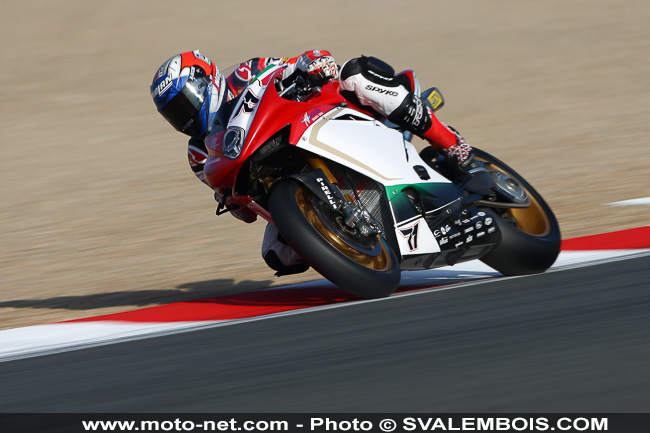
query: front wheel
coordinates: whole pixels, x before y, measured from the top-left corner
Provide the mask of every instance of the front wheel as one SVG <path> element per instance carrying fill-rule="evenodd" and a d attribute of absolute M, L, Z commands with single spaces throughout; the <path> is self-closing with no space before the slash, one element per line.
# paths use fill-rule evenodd
<path fill-rule="evenodd" d="M 560 251 L 561 243 L 561 236 L 558 222 L 552 210 L 537 191 L 518 173 L 495 157 L 479 149 L 474 149 L 476 160 L 483 163 L 485 168 L 498 175 L 503 173 L 506 179 L 512 179 L 512 187 L 523 189 L 530 200 L 530 205 L 524 208 L 496 209 L 498 208 L 486 209 L 496 216 L 495 221 L 498 225 L 502 235 L 502 241 L 497 247 L 481 259 L 484 263 L 505 275 L 522 275 L 542 272 L 548 269 L 555 261 Z"/>
<path fill-rule="evenodd" d="M 398 260 L 384 239 L 379 236 L 367 237 L 344 225 L 338 213 L 332 211 L 328 204 L 321 201 L 307 188 L 296 180 L 289 179 L 280 182 L 273 187 L 269 199 L 269 209 L 277 228 L 284 238 L 306 262 L 327 279 L 348 292 L 363 298 L 380 298 L 388 296 L 397 289 L 401 276 Z"/>

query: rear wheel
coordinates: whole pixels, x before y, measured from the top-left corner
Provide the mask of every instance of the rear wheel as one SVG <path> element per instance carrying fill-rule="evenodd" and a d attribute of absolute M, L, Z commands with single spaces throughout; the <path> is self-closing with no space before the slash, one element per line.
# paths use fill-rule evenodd
<path fill-rule="evenodd" d="M 493 156 L 479 149 L 474 149 L 476 161 L 485 162 L 485 168 L 507 179 L 507 183 L 514 188 L 521 188 L 530 200 L 530 206 L 523 208 L 515 208 L 503 209 L 494 208 L 485 210 L 495 215 L 495 220 L 502 234 L 502 241 L 495 249 L 481 259 L 484 263 L 505 275 L 522 275 L 542 272 L 548 269 L 555 261 L 560 251 L 561 243 L 561 236 L 558 222 L 552 210 L 537 191 L 521 176 L 515 171 L 504 163 Z"/>
<path fill-rule="evenodd" d="M 269 208 L 277 228 L 285 239 L 301 256 L 306 262 L 325 277 L 346 291 L 363 298 L 379 298 L 389 296 L 397 289 L 401 275 L 398 260 L 384 239 L 378 236 L 367 237 L 343 224 L 341 216 L 318 198 L 308 189 L 296 180 L 288 179 L 274 186 L 269 198 Z"/>

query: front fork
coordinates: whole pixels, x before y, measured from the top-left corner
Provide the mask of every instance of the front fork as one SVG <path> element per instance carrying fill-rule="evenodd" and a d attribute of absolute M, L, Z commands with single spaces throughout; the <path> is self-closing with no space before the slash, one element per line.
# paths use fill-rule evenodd
<path fill-rule="evenodd" d="M 345 194 L 340 190 L 337 179 L 331 172 L 323 159 L 313 156 L 307 158 L 307 163 L 312 170 L 322 172 L 324 176 L 316 176 L 316 180 L 320 186 L 319 191 L 325 192 L 326 203 L 329 203 L 332 209 L 342 214 L 341 223 L 350 230 L 357 230 L 364 236 L 368 237 L 378 235 L 380 232 L 376 225 L 371 222 L 371 218 L 368 212 L 363 208 L 363 204 L 358 200 L 353 200 L 349 195 Z"/>

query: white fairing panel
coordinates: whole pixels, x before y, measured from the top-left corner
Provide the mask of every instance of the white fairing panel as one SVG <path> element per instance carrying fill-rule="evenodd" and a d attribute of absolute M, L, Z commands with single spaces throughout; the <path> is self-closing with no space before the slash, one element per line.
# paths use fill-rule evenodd
<path fill-rule="evenodd" d="M 386 187 L 402 185 L 430 183 L 450 183 L 450 181 L 432 169 L 420 158 L 416 149 L 410 142 L 405 141 L 401 133 L 384 125 L 380 122 L 357 111 L 339 107 L 329 112 L 305 131 L 297 146 L 348 167 L 373 179 Z M 422 217 L 407 225 L 395 228 L 402 255 L 424 254 L 440 252 L 440 248 L 432 232 Z M 413 168 L 419 166 L 426 170 L 431 179 L 423 180 Z M 359 120 L 350 120 L 348 114 Z"/>
<path fill-rule="evenodd" d="M 297 146 L 351 168 L 387 186 L 418 183 L 449 183 L 449 180 L 433 170 L 419 157 L 417 151 L 411 143 L 404 140 L 401 133 L 387 127 L 380 122 L 357 111 L 344 108 L 338 108 L 331 111 L 305 131 Z M 425 181 L 420 178 L 413 167 L 420 166 L 427 170 L 430 179 Z M 348 114 L 368 120 L 336 120 Z"/>

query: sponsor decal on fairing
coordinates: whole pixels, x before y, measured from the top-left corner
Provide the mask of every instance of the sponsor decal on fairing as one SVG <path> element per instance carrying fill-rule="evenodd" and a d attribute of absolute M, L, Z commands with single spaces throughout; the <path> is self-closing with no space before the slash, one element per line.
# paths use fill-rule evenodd
<path fill-rule="evenodd" d="M 435 238 L 434 234 L 424 219 L 421 216 L 419 219 L 396 227 L 396 231 L 398 240 L 402 254 L 424 254 L 440 252 L 439 241 Z M 443 238 L 446 239 L 443 243 L 448 242 L 448 238 Z"/>
<path fill-rule="evenodd" d="M 442 236 L 446 235 L 452 230 L 450 226 L 449 225 L 445 225 L 440 227 L 434 231 L 434 235 L 436 238 L 440 238 Z"/>
<path fill-rule="evenodd" d="M 304 114 L 303 118 L 304 119 L 300 122 L 308 126 L 320 118 L 325 114 L 321 109 L 317 108 L 316 108 L 307 113 Z"/>
<path fill-rule="evenodd" d="M 399 229 L 402 236 L 407 239 L 408 247 L 409 245 L 410 252 L 415 252 L 418 248 L 418 236 L 420 221 L 418 221 L 413 225 L 403 229 Z"/>

